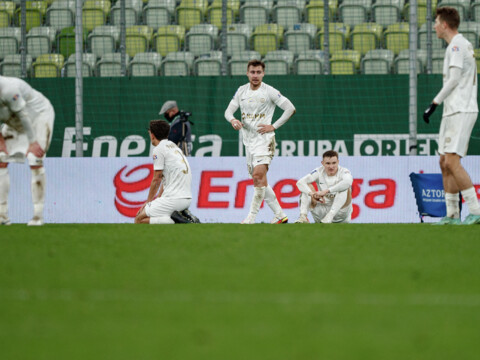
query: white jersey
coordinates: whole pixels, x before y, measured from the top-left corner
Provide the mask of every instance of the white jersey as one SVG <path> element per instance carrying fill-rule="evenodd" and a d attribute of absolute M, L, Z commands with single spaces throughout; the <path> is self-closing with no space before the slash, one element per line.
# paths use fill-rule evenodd
<path fill-rule="evenodd" d="M 28 112 L 32 124 L 36 121 L 37 115 L 45 111 L 50 111 L 52 107 L 49 101 L 44 95 L 32 88 L 29 84 L 22 80 L 17 78 L 0 76 L 0 122 L 8 125 L 22 134 L 23 128 L 21 121 L 15 114 L 24 109 Z"/>
<path fill-rule="evenodd" d="M 191 186 L 192 178 L 191 170 L 188 161 L 176 144 L 164 138 L 153 150 L 153 166 L 154 170 L 162 170 L 164 191 L 163 192 L 162 197 L 175 198 L 192 198 Z"/>
<path fill-rule="evenodd" d="M 477 68 L 472 44 L 460 34 L 456 34 L 453 38 L 446 50 L 443 69 L 443 82 L 445 84 L 449 80 L 451 67 L 456 67 L 461 69 L 461 76 L 459 84 L 454 89 L 451 94 L 445 98 L 444 103 L 443 116 L 451 115 L 460 112 L 478 112 L 477 95 Z"/>
<path fill-rule="evenodd" d="M 258 133 L 258 126 L 262 124 L 271 125 L 274 112 L 276 106 L 280 106 L 287 99 L 277 90 L 263 82 L 257 90 L 251 90 L 249 83 L 239 87 L 232 100 L 233 106 L 240 107 L 241 113 L 241 119 L 243 126 L 241 130 L 244 145 L 250 149 L 250 152 L 255 153 L 255 148 L 262 148 L 267 149 L 272 140 L 276 136 L 274 132 L 267 133 L 262 135 Z M 268 155 L 266 154 L 257 154 L 260 155 Z"/>
<path fill-rule="evenodd" d="M 322 190 L 330 189 L 331 192 L 325 196 L 325 204 L 331 204 L 336 193 L 335 188 L 339 188 L 344 191 L 349 189 L 353 181 L 353 178 L 350 171 L 344 167 L 338 166 L 338 170 L 336 174 L 332 176 L 328 176 L 323 166 L 319 166 L 310 173 L 320 192 Z"/>

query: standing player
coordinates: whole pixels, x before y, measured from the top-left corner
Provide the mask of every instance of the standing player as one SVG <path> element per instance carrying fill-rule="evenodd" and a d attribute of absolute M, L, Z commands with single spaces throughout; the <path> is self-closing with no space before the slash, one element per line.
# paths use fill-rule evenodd
<path fill-rule="evenodd" d="M 239 87 L 225 112 L 225 117 L 231 124 L 234 129 L 241 132 L 246 151 L 248 172 L 254 183 L 254 194 L 248 215 L 241 223 L 250 224 L 254 223 L 261 204 L 264 199 L 275 214 L 272 223 L 288 223 L 288 218 L 280 206 L 273 190 L 268 184 L 267 173 L 269 165 L 274 155 L 275 145 L 275 131 L 286 122 L 295 112 L 295 106 L 277 90 L 262 82 L 264 76 L 265 64 L 258 60 L 250 60 L 247 66 L 247 75 L 249 83 Z M 276 105 L 284 111 L 281 117 L 272 125 L 272 119 Z M 235 119 L 234 114 L 240 106 L 242 121 Z"/>
<path fill-rule="evenodd" d="M 31 188 L 33 204 L 33 217 L 27 225 L 44 225 L 43 215 L 46 181 L 45 170 L 43 166 L 43 162 L 51 141 L 55 114 L 52 105 L 44 95 L 34 89 L 22 79 L 0 76 L 0 124 L 1 128 L 0 135 L 0 224 L 10 224 L 8 213 L 8 198 L 10 187 L 10 179 L 7 164 L 11 162 L 24 162 L 26 156 L 31 170 Z"/>
<path fill-rule="evenodd" d="M 351 221 L 352 207 L 351 187 L 353 182 L 353 178 L 349 170 L 343 167 L 339 166 L 338 152 L 330 150 L 323 154 L 322 166 L 315 169 L 297 182 L 297 187 L 301 191 L 300 200 L 300 215 L 296 223 L 308 223 L 308 211 L 310 210 L 316 223 L 320 222 L 325 223 L 347 223 Z M 319 190 L 317 192 L 311 183 L 315 182 Z"/>
<path fill-rule="evenodd" d="M 464 221 L 464 224 L 480 224 L 480 208 L 472 181 L 460 161 L 467 153 L 470 136 L 478 115 L 477 92 L 477 71 L 472 44 L 458 32 L 460 20 L 457 10 L 450 7 L 441 7 L 436 9 L 435 30 L 438 38 L 444 39 L 448 44 L 445 55 L 443 71 L 443 87 L 423 115 L 425 122 L 429 123 L 429 118 L 440 103 L 444 102 L 443 116 L 440 128 L 438 149 L 445 193 L 447 215 L 436 224 L 460 224 L 459 193 L 460 191 L 468 206 L 470 213 Z"/>
<path fill-rule="evenodd" d="M 149 133 L 151 142 L 155 147 L 153 151 L 153 166 L 154 172 L 147 200 L 143 206 L 138 212 L 135 218 L 135 223 L 152 224 L 173 224 L 172 213 L 186 210 L 190 205 L 192 197 L 191 188 L 192 176 L 190 167 L 188 161 L 176 144 L 167 139 L 170 129 L 169 124 L 163 120 L 152 120 L 149 125 Z"/>

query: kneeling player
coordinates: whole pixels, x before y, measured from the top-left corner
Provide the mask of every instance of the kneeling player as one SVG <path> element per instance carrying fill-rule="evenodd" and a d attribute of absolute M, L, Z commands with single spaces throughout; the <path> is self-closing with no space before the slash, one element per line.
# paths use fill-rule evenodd
<path fill-rule="evenodd" d="M 135 223 L 154 224 L 173 224 L 172 213 L 174 218 L 180 212 L 188 212 L 192 197 L 191 188 L 192 175 L 188 161 L 176 144 L 167 139 L 170 128 L 169 124 L 163 120 L 151 120 L 149 127 L 149 133 L 151 142 L 155 147 L 153 151 L 153 163 L 154 173 L 147 200 L 135 217 Z M 192 221 L 177 221 L 180 222 L 194 222 Z"/>
<path fill-rule="evenodd" d="M 308 211 L 310 210 L 316 223 L 320 222 L 325 223 L 347 223 L 351 221 L 352 207 L 351 187 L 353 182 L 353 178 L 349 170 L 340 166 L 338 160 L 338 153 L 334 151 L 328 151 L 323 154 L 322 166 L 315 169 L 309 174 L 300 179 L 297 183 L 297 187 L 301 191 L 300 200 L 300 215 L 296 223 L 308 223 Z M 319 190 L 316 192 L 312 184 L 315 181 Z"/>

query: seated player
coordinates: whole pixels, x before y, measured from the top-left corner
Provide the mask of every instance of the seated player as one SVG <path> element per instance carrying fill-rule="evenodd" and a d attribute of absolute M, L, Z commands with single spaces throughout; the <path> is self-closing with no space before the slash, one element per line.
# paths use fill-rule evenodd
<path fill-rule="evenodd" d="M 296 223 L 308 223 L 308 211 L 310 210 L 316 223 L 347 223 L 351 221 L 352 207 L 351 187 L 353 182 L 353 177 L 348 169 L 339 166 L 338 152 L 330 150 L 323 154 L 322 166 L 317 168 L 299 180 L 296 185 L 301 192 L 300 199 L 300 215 Z M 315 182 L 319 190 L 317 192 L 311 183 Z"/>

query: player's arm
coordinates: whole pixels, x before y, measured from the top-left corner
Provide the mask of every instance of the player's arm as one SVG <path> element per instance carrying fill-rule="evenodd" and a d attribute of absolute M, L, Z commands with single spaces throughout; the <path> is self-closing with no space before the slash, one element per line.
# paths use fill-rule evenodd
<path fill-rule="evenodd" d="M 317 192 L 318 196 L 322 197 L 328 194 L 329 193 L 336 193 L 348 190 L 352 185 L 353 183 L 353 178 L 350 172 L 349 171 L 344 173 L 341 180 L 336 184 L 324 190 Z"/>
<path fill-rule="evenodd" d="M 289 99 L 285 98 L 283 99 L 285 100 L 278 105 L 284 111 L 281 117 L 272 125 L 265 124 L 259 125 L 259 129 L 258 131 L 261 135 L 262 134 L 275 131 L 276 130 L 283 125 L 295 114 L 296 110 L 294 106 L 290 101 Z"/>
<path fill-rule="evenodd" d="M 318 177 L 319 176 L 315 177 L 314 174 L 318 174 L 318 171 L 315 170 L 314 172 L 306 175 L 299 180 L 297 181 L 296 185 L 297 187 L 301 192 L 311 196 L 314 194 L 315 190 L 313 186 L 311 185 Z"/>
<path fill-rule="evenodd" d="M 160 188 L 162 182 L 162 178 L 163 170 L 154 170 L 154 172 L 150 187 L 149 192 L 146 203 L 151 202 L 156 196 Z"/>
<path fill-rule="evenodd" d="M 236 112 L 239 107 L 239 104 L 235 94 L 234 98 L 232 99 L 227 108 L 224 114 L 225 118 L 232 126 L 235 130 L 240 130 L 243 126 L 243 124 L 239 120 L 234 117 L 234 113 Z"/>

